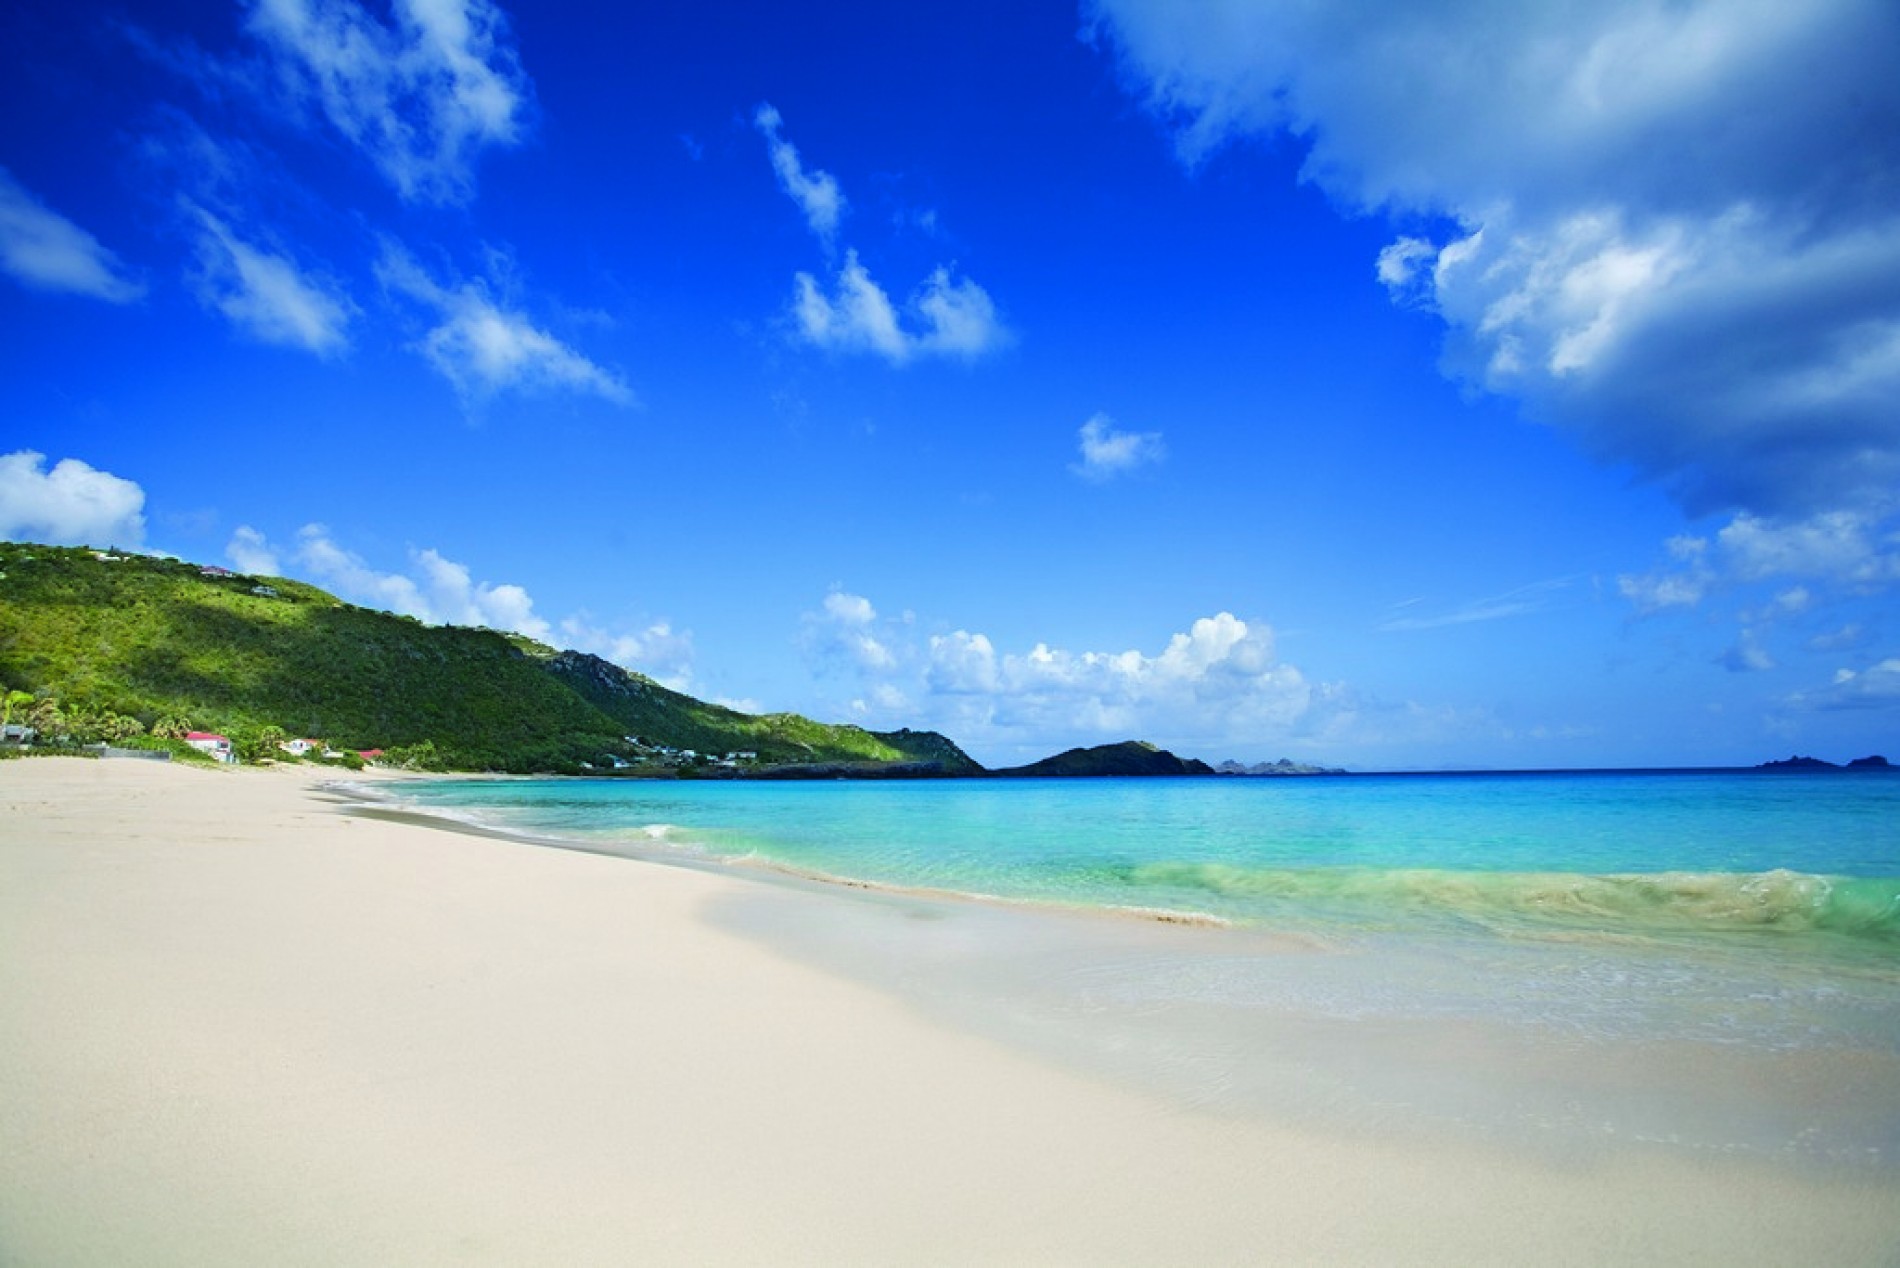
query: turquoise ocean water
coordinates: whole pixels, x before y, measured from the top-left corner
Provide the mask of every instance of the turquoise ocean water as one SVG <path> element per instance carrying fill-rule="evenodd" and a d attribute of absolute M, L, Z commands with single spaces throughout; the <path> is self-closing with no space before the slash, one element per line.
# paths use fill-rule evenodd
<path fill-rule="evenodd" d="M 478 779 L 376 785 L 411 808 L 603 853 L 870 884 L 837 889 L 834 903 L 789 902 L 779 885 L 737 886 L 704 913 L 711 922 L 816 965 L 875 983 L 946 1019 L 1211 1109 L 1380 1131 L 1442 1126 L 1567 1149 L 1619 1142 L 1900 1169 L 1900 775 L 1629 774 L 787 783 Z M 1129 919 L 1052 919 L 1044 907 L 1119 913 Z M 1006 901 L 943 901 L 941 893 Z"/>
<path fill-rule="evenodd" d="M 1517 937 L 1593 934 L 1678 942 L 1710 939 L 1900 963 L 1900 775 L 1556 774 L 1309 778 L 986 780 L 903 782 L 706 782 L 474 780 L 403 785 L 402 796 L 416 805 L 527 833 L 571 838 L 597 848 L 767 864 L 815 875 L 1008 899 L 1180 915 L 1304 932 L 1485 931 Z"/>

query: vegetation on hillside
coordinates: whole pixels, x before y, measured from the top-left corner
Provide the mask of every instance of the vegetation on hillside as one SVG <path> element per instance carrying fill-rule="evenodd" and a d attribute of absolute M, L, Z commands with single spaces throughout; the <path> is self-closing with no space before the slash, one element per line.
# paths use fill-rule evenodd
<path fill-rule="evenodd" d="M 1213 769 L 1197 759 L 1185 760 L 1148 742 L 1125 741 L 1119 743 L 1072 749 L 1029 765 L 995 771 L 1000 776 L 1055 777 L 1084 776 L 1168 776 L 1213 774 Z"/>
<path fill-rule="evenodd" d="M 392 761 L 428 769 L 577 772 L 599 768 L 669 769 L 745 751 L 761 762 L 852 761 L 935 761 L 977 767 L 941 735 L 900 732 L 885 736 L 786 714 L 752 716 L 695 700 L 598 658 L 550 648 L 488 629 L 426 625 L 413 618 L 357 607 L 312 586 L 282 578 L 241 576 L 179 560 L 0 542 L 0 689 L 10 714 L 45 734 L 118 741 L 193 728 L 224 732 L 247 760 L 270 754 L 285 736 L 320 738 L 341 750 L 385 749 Z"/>

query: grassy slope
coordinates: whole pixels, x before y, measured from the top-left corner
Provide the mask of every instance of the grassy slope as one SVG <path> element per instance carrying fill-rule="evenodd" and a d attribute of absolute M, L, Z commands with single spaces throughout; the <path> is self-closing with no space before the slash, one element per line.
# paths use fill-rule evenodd
<path fill-rule="evenodd" d="M 426 626 L 410 618 L 348 605 L 316 588 L 279 578 L 207 578 L 193 563 L 134 556 L 107 563 L 85 550 L 6 543 L 0 554 L 0 686 L 56 694 L 66 708 L 106 709 L 150 723 L 169 714 L 210 729 L 274 726 L 352 748 L 434 745 L 436 765 L 458 769 L 563 770 L 626 748 L 621 736 L 713 753 L 751 749 L 772 760 L 904 760 L 914 754 L 856 728 L 826 726 L 791 714 L 756 718 L 700 702 L 604 662 L 484 629 Z M 250 592 L 260 582 L 278 590 L 274 598 Z M 951 744 L 931 735 L 917 738 L 927 748 Z M 594 673 L 562 671 L 584 661 Z"/>

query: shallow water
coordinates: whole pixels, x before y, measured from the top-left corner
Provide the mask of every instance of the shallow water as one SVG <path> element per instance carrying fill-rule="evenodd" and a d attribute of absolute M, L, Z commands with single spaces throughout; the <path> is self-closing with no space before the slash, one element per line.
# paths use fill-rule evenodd
<path fill-rule="evenodd" d="M 596 781 L 461 781 L 420 785 L 406 793 L 417 802 L 524 830 L 582 837 L 602 846 L 657 843 L 715 858 L 763 861 L 814 873 L 894 885 L 1095 907 L 1169 910 L 1234 922 L 1317 932 L 1478 924 L 1501 932 L 1679 936 L 1781 933 L 1846 948 L 1863 941 L 1873 961 L 1900 950 L 1900 776 L 1554 775 L 1321 779 L 944 781 L 921 783 L 747 783 Z"/>
<path fill-rule="evenodd" d="M 1533 1138 L 1559 1149 L 1627 1142 L 1891 1168 L 1900 1156 L 1900 776 L 1555 775 L 1316 779 L 971 781 L 813 784 L 476 780 L 394 786 L 410 806 L 604 852 L 874 884 L 880 891 L 835 888 L 823 920 L 759 887 L 729 899 L 713 918 L 796 956 L 879 985 L 944 1018 L 1221 1112 L 1261 1112 L 1388 1132 L 1409 1124 Z M 1132 912 L 1192 917 L 1226 926 L 1196 929 L 1107 916 Z"/>

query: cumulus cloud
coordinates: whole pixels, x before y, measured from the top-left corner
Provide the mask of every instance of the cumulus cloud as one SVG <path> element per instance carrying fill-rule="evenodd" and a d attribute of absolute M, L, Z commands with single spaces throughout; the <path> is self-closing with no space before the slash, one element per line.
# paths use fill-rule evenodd
<path fill-rule="evenodd" d="M 263 533 L 248 525 L 241 525 L 235 531 L 225 550 L 226 558 L 238 572 L 249 575 L 272 576 L 282 575 L 282 567 L 277 553 L 272 549 Z"/>
<path fill-rule="evenodd" d="M 0 456 L 0 539 L 67 545 L 139 547 L 144 539 L 144 492 L 137 483 L 94 468 L 77 458 L 64 458 L 48 470 L 44 453 L 22 450 Z"/>
<path fill-rule="evenodd" d="M 792 312 L 796 331 L 805 342 L 831 351 L 872 353 L 897 366 L 923 355 L 972 360 L 1007 345 L 1011 338 L 987 292 L 971 279 L 954 277 L 948 268 L 938 267 L 907 303 L 908 323 L 861 262 L 856 252 L 849 250 L 829 294 L 809 272 L 796 273 Z"/>
<path fill-rule="evenodd" d="M 0 267 L 21 283 L 37 289 L 78 294 L 115 303 L 129 303 L 141 297 L 146 291 L 114 253 L 100 244 L 91 234 L 50 208 L 17 181 L 6 169 L 0 166 Z"/>
<path fill-rule="evenodd" d="M 524 314 L 508 309 L 491 296 L 481 279 L 441 284 L 428 274 L 401 248 L 387 244 L 375 271 L 384 287 L 431 310 L 437 322 L 420 342 L 417 349 L 467 400 L 478 400 L 503 391 L 553 389 L 594 395 L 624 407 L 635 403 L 634 394 L 622 380 L 538 327 Z"/>
<path fill-rule="evenodd" d="M 186 207 L 197 224 L 198 274 L 194 281 L 200 301 L 225 315 L 239 330 L 263 342 L 297 348 L 326 357 L 342 352 L 348 345 L 347 328 L 355 309 L 335 281 L 306 273 L 290 257 L 259 248 L 242 240 L 222 219 L 193 204 Z"/>
<path fill-rule="evenodd" d="M 846 202 L 835 178 L 822 170 L 806 171 L 801 162 L 797 149 L 781 136 L 782 116 L 769 104 L 761 104 L 755 113 L 754 125 L 766 141 L 771 162 L 781 188 L 801 209 L 812 232 L 828 244 L 836 233 Z"/>
<path fill-rule="evenodd" d="M 999 648 L 989 635 L 964 629 L 925 636 L 910 619 L 887 619 L 863 596 L 834 590 L 819 611 L 807 615 L 807 648 L 830 667 L 856 675 L 854 711 L 868 723 L 890 725 L 926 723 L 978 744 L 1096 743 L 1140 736 L 1187 744 L 1250 744 L 1320 728 L 1339 698 L 1332 686 L 1311 684 L 1297 668 L 1277 659 L 1272 628 L 1225 612 L 1197 620 L 1157 651 L 1073 651 L 1040 642 L 1021 652 Z"/>
<path fill-rule="evenodd" d="M 485 147 L 511 145 L 520 140 L 531 89 L 510 41 L 505 16 L 490 0 L 394 0 L 388 24 L 352 0 L 254 0 L 247 27 L 272 58 L 279 87 L 295 105 L 320 113 L 341 135 L 367 155 L 405 200 L 440 204 L 464 202 L 473 193 L 473 162 Z"/>
<path fill-rule="evenodd" d="M 350 601 L 411 616 L 429 623 L 487 627 L 597 654 L 674 686 L 684 686 L 691 677 L 692 635 L 659 621 L 635 632 L 606 629 L 579 614 L 554 622 L 538 614 L 531 594 L 519 584 L 478 581 L 467 565 L 454 561 L 433 548 L 409 550 L 406 570 L 381 571 L 337 541 L 326 525 L 311 523 L 299 530 L 293 548 L 281 555 L 260 531 L 248 525 L 236 529 L 225 554 L 241 572 L 283 576 L 285 560 L 294 565 L 296 573 Z"/>
<path fill-rule="evenodd" d="M 879 616 L 868 598 L 833 589 L 826 597 L 820 613 L 808 615 L 805 622 L 808 648 L 822 658 L 840 656 L 858 670 L 878 675 L 897 666 L 897 655 L 878 635 Z"/>
<path fill-rule="evenodd" d="M 380 572 L 338 543 L 324 525 L 308 524 L 298 534 L 295 558 L 313 581 L 349 599 L 433 623 L 481 626 L 517 632 L 541 640 L 551 632 L 551 625 L 534 613 L 532 600 L 524 589 L 514 584 L 491 585 L 474 581 L 467 567 L 446 558 L 434 549 L 410 550 L 410 572 Z M 244 548 L 235 537 L 228 554 Z M 255 547 L 266 549 L 260 539 Z"/>
<path fill-rule="evenodd" d="M 1075 473 L 1094 482 L 1105 482 L 1142 466 L 1160 462 L 1165 457 L 1165 449 L 1160 432 L 1126 432 L 1115 429 L 1112 419 L 1105 413 L 1097 413 L 1085 422 L 1078 431 L 1079 461 L 1071 467 Z"/>
<path fill-rule="evenodd" d="M 1866 507 L 1900 482 L 1900 181 L 1900 75 L 1900 10 L 1882 0 L 1814 0 L 1797 6 L 1758 0 L 1611 0 L 1592 6 L 1508 5 L 1462 0 L 1398 7 L 1361 0 L 1330 4 L 1096 0 L 1097 28 L 1117 46 L 1131 85 L 1176 126 L 1178 148 L 1193 163 L 1240 135 L 1291 132 L 1310 145 L 1304 173 L 1352 210 L 1390 216 L 1405 229 L 1373 264 L 1396 299 L 1433 310 L 1446 322 L 1449 370 L 1576 432 L 1593 453 L 1663 484 L 1695 514 L 1724 508 L 1775 517 Z"/>
<path fill-rule="evenodd" d="M 583 616 L 573 616 L 559 622 L 561 646 L 593 653 L 626 667 L 637 669 L 674 690 L 687 690 L 692 686 L 693 638 L 690 631 L 676 630 L 669 621 L 656 621 L 639 630 L 615 631 L 601 627 Z M 735 704 L 730 706 L 745 712 L 756 712 L 758 708 Z"/>
<path fill-rule="evenodd" d="M 1695 607 L 1711 594 L 1741 585 L 1792 577 L 1852 593 L 1874 593 L 1900 582 L 1900 527 L 1876 515 L 1858 511 L 1830 511 L 1799 519 L 1771 519 L 1744 513 L 1736 516 L 1711 538 L 1686 535 L 1670 539 L 1667 548 L 1673 563 L 1651 573 L 1619 576 L 1619 592 L 1644 614 L 1674 607 Z M 1758 616 L 1791 615 L 1807 609 L 1816 598 L 1810 586 L 1800 584 L 1779 594 Z"/>
<path fill-rule="evenodd" d="M 1008 345 L 1012 338 L 988 292 L 971 278 L 958 276 L 952 266 L 937 266 L 900 308 L 870 274 L 855 250 L 849 250 L 828 285 L 805 270 L 796 273 L 790 314 L 795 335 L 812 346 L 836 352 L 873 354 L 896 366 L 920 357 L 941 357 L 972 361 Z M 801 207 L 810 228 L 829 251 L 846 201 L 835 179 L 826 172 L 805 170 L 794 147 L 781 136 L 782 117 L 770 104 L 760 106 L 753 121 L 765 139 L 781 188 Z"/>

